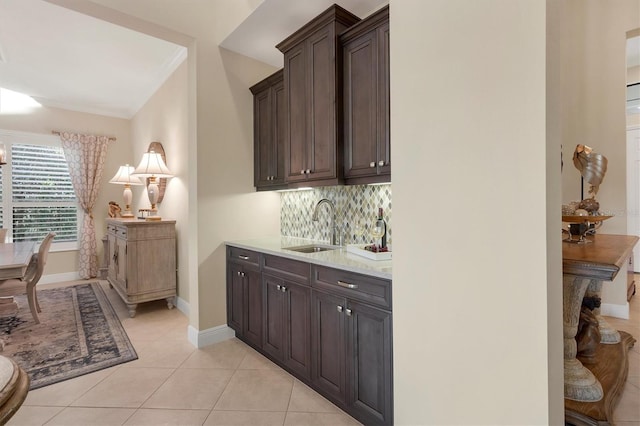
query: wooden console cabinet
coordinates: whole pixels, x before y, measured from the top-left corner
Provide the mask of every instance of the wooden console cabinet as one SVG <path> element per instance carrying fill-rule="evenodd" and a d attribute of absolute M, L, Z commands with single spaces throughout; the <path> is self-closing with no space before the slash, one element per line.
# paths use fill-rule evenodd
<path fill-rule="evenodd" d="M 145 221 L 134 219 L 107 219 L 107 231 L 109 262 L 107 277 L 110 286 L 114 288 L 127 305 L 130 317 L 134 317 L 138 303 L 161 299 L 166 299 L 169 310 L 174 307 L 176 292 L 176 245 L 175 222 L 171 220 L 153 221 Z"/>

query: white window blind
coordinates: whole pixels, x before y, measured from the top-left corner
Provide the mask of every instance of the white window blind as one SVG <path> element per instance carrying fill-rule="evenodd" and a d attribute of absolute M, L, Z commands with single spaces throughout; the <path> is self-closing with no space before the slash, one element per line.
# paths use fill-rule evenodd
<path fill-rule="evenodd" d="M 73 248 L 68 244 L 78 242 L 78 204 L 73 188 L 64 154 L 59 142 L 55 143 L 47 141 L 30 143 L 28 136 L 18 135 L 19 137 L 4 139 L 9 154 L 7 164 L 0 169 L 0 222 L 4 228 L 9 228 L 14 242 L 31 240 L 40 242 L 48 232 L 53 231 L 57 234 L 52 244 L 59 246 Z"/>

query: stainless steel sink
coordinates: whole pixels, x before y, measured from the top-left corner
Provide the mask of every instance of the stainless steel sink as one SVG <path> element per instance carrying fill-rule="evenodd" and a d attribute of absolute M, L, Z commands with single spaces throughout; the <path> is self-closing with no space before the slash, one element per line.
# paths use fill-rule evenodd
<path fill-rule="evenodd" d="M 334 250 L 339 247 L 314 244 L 310 244 L 308 245 L 296 246 L 283 248 L 283 249 L 303 253 L 310 253 L 321 252 L 325 251 Z"/>

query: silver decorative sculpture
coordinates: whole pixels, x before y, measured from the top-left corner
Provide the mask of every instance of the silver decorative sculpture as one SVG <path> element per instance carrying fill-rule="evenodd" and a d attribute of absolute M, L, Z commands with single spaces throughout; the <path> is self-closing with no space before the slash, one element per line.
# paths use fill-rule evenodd
<path fill-rule="evenodd" d="M 600 154 L 595 153 L 592 148 L 585 145 L 578 144 L 574 152 L 573 159 L 574 165 L 580 172 L 585 181 L 590 184 L 589 194 L 591 194 L 591 198 L 594 200 L 607 170 L 607 158 Z"/>

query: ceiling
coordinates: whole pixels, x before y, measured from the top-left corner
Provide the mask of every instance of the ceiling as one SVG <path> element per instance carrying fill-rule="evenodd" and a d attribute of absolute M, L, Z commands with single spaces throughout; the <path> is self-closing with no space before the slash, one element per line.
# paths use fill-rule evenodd
<path fill-rule="evenodd" d="M 186 58 L 187 52 L 184 47 L 91 17 L 42 0 L 0 0 L 0 87 L 29 95 L 42 105 L 115 117 L 131 118 Z M 283 56 L 274 46 L 333 4 L 336 0 L 263 0 L 249 16 L 222 41 L 222 47 L 278 67 L 283 66 Z M 340 0 L 339 5 L 363 18 L 387 4 L 389 0 Z M 627 57 L 629 66 L 640 65 L 640 37 L 628 40 Z"/>
<path fill-rule="evenodd" d="M 42 0 L 0 0 L 0 87 L 28 95 L 42 105 L 115 117 L 131 118 L 184 60 L 187 54 L 186 48 L 91 17 Z"/>
<path fill-rule="evenodd" d="M 335 3 L 359 17 L 364 18 L 388 3 L 388 0 L 268 0 L 264 0 L 237 28 L 224 39 L 220 46 L 277 67 L 283 67 L 283 55 L 275 46 L 312 19 Z"/>

